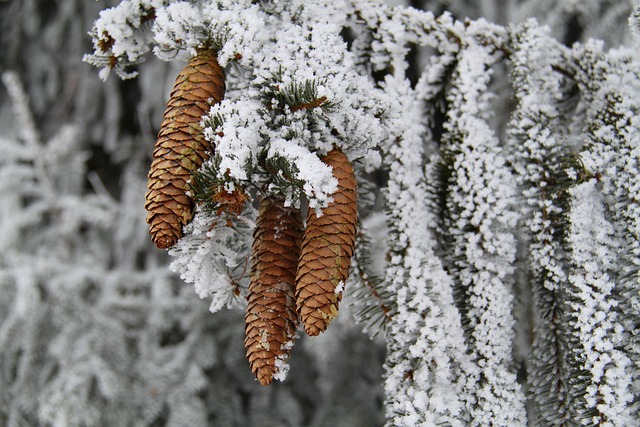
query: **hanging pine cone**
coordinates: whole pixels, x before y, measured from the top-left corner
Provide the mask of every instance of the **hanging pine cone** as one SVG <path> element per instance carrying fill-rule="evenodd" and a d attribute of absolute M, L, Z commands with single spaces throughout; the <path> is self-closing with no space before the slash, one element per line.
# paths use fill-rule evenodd
<path fill-rule="evenodd" d="M 278 362 L 285 363 L 291 349 L 298 322 L 294 299 L 295 277 L 302 236 L 302 225 L 299 209 L 285 208 L 281 199 L 266 198 L 261 201 L 254 237 L 252 252 L 251 280 L 249 290 L 245 329 L 246 335 L 245 341 L 246 355 L 250 363 L 251 370 L 262 385 L 268 385 L 279 370 Z"/>
<path fill-rule="evenodd" d="M 163 249 L 173 246 L 182 234 L 182 226 L 188 223 L 193 217 L 194 203 L 186 193 L 188 182 L 193 172 L 212 154 L 213 148 L 204 138 L 200 124 L 201 118 L 209 109 L 211 105 L 221 101 L 225 92 L 224 72 L 217 62 L 216 53 L 210 50 L 203 50 L 193 57 L 178 76 L 166 108 L 153 155 L 153 160 L 148 177 L 148 190 L 146 196 L 147 222 L 150 226 L 150 233 L 156 246 Z"/>
<path fill-rule="evenodd" d="M 333 175 L 338 179 L 338 188 L 333 197 L 334 201 L 323 210 L 322 216 L 318 217 L 313 209 L 308 211 L 306 228 L 303 239 L 296 280 L 296 305 L 307 334 L 314 336 L 325 331 L 332 319 L 337 315 L 339 303 L 342 297 L 342 289 L 349 273 L 350 261 L 354 251 L 357 221 L 357 200 L 355 175 L 351 163 L 341 150 L 335 148 L 321 160 L 333 168 Z"/>

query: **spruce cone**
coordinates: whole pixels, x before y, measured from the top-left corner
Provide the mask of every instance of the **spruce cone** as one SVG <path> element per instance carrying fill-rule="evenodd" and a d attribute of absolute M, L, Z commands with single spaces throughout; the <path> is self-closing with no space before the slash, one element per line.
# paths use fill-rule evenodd
<path fill-rule="evenodd" d="M 245 329 L 246 337 L 244 342 L 248 359 L 253 373 L 262 385 L 268 385 L 279 370 L 276 361 L 285 362 L 292 346 L 298 322 L 294 299 L 295 276 L 302 236 L 302 223 L 299 210 L 283 207 L 283 200 L 266 198 L 261 201 L 254 237 L 251 273 Z"/>
<path fill-rule="evenodd" d="M 310 209 L 307 216 L 307 221 L 296 278 L 296 305 L 307 334 L 313 336 L 325 331 L 332 319 L 337 315 L 339 303 L 342 297 L 342 289 L 349 273 L 350 260 L 354 252 L 357 220 L 357 200 L 355 175 L 350 160 L 336 147 L 324 157 L 323 161 L 333 168 L 333 174 L 338 180 L 338 188 L 333 196 L 334 201 L 325 208 L 322 216 L 317 217 L 314 210 Z"/>
<path fill-rule="evenodd" d="M 166 108 L 153 155 L 153 160 L 148 177 L 148 187 L 145 206 L 148 212 L 147 221 L 150 225 L 150 232 L 153 241 L 158 248 L 165 249 L 173 246 L 182 235 L 182 226 L 188 223 L 193 217 L 194 203 L 187 194 L 187 184 L 192 174 L 212 153 L 213 147 L 204 138 L 200 124 L 201 118 L 209 109 L 211 105 L 222 100 L 225 91 L 224 72 L 217 62 L 216 53 L 209 50 L 203 50 L 193 57 L 178 76 Z"/>

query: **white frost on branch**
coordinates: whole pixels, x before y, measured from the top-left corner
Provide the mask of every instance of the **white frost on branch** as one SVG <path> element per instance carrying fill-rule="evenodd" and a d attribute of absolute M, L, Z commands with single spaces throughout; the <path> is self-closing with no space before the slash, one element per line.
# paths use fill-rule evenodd
<path fill-rule="evenodd" d="M 205 7 L 203 11 L 211 25 L 210 33 L 215 36 L 220 37 L 224 42 L 218 54 L 219 61 L 223 67 L 235 62 L 244 67 L 249 67 L 269 54 L 269 50 L 266 45 L 270 39 L 264 37 L 270 30 L 266 27 L 267 17 L 258 4 L 252 4 L 251 0 L 236 1 L 220 1 L 218 6 L 212 4 Z"/>
<path fill-rule="evenodd" d="M 558 103 L 562 96 L 562 76 L 554 70 L 554 64 L 562 64 L 562 46 L 548 35 L 548 30 L 533 21 L 528 21 L 511 29 L 511 76 L 518 105 L 512 115 L 509 126 L 509 141 L 513 155 L 512 161 L 518 184 L 522 187 L 523 202 L 520 207 L 526 232 L 530 240 L 529 251 L 534 311 L 534 335 L 528 368 L 530 372 L 530 392 L 539 412 L 540 419 L 550 425 L 562 425 L 572 419 L 570 404 L 563 391 L 568 390 L 572 371 L 568 361 L 567 324 L 563 316 L 564 292 L 567 276 L 562 240 L 565 209 L 563 202 L 565 166 L 561 163 L 567 146 L 566 133 Z"/>
<path fill-rule="evenodd" d="M 353 58 L 340 34 L 340 6 L 327 3 L 323 9 L 317 5 L 296 2 L 280 12 L 285 15 L 296 14 L 286 19 L 266 15 L 253 5 L 247 5 L 241 14 L 236 16 L 228 15 L 225 29 L 218 32 L 227 34 L 219 57 L 230 59 L 225 52 L 230 42 L 237 56 L 236 61 L 248 83 L 248 89 L 240 93 L 231 92 L 232 98 L 212 107 L 208 123 L 213 123 L 216 116 L 222 120 L 222 126 L 205 126 L 205 135 L 216 145 L 216 155 L 220 158 L 219 173 L 239 182 L 268 182 L 269 178 L 260 171 L 257 163 L 266 148 L 267 160 L 275 154 L 281 154 L 287 146 L 288 154 L 282 157 L 289 158 L 300 172 L 298 177 L 304 180 L 304 192 L 313 207 L 324 207 L 335 189 L 325 169 L 316 167 L 309 168 L 308 156 L 300 156 L 301 151 L 295 147 L 322 155 L 336 146 L 340 147 L 352 161 L 357 161 L 369 171 L 380 165 L 379 146 L 388 139 L 388 131 L 381 118 L 391 110 L 391 100 L 367 78 L 356 73 L 353 68 Z M 276 94 L 300 90 L 307 85 L 313 85 L 315 98 L 309 104 L 289 105 L 275 113 L 276 99 L 268 97 Z M 233 34 L 246 34 L 246 21 L 257 22 L 260 33 L 251 38 L 238 37 Z"/>
<path fill-rule="evenodd" d="M 529 21 L 521 27 L 514 29 L 513 36 L 515 50 L 511 56 L 513 67 L 512 75 L 516 86 L 516 97 L 519 103 L 511 122 L 511 136 L 515 154 L 514 165 L 520 185 L 524 186 L 524 195 L 533 217 L 527 221 L 534 240 L 532 251 L 534 273 L 539 274 L 544 271 L 544 287 L 554 292 L 565 279 L 565 274 L 556 256 L 560 250 L 558 241 L 554 236 L 553 225 L 546 219 L 549 214 L 560 214 L 560 207 L 556 206 L 555 194 L 546 188 L 555 178 L 544 162 L 549 161 L 559 161 L 556 157 L 563 146 L 564 131 L 559 122 L 560 113 L 556 101 L 561 98 L 560 76 L 551 69 L 554 62 L 561 62 L 558 43 L 550 38 L 546 30 Z"/>
<path fill-rule="evenodd" d="M 259 6 L 248 1 L 228 1 L 208 2 L 204 4 L 180 1 L 158 9 L 152 30 L 155 43 L 154 53 L 161 59 L 167 61 L 193 54 L 197 48 L 216 48 L 220 65 L 224 67 L 233 62 L 243 65 L 256 61 L 255 56 L 264 57 L 265 40 L 265 14 L 261 11 Z"/>
<path fill-rule="evenodd" d="M 187 49 L 194 50 L 201 45 L 202 41 L 206 39 L 208 30 L 207 20 L 202 11 L 196 3 L 180 1 L 159 9 L 155 13 L 155 17 L 152 29 L 154 41 L 157 45 L 154 49 L 154 53 L 162 59 L 169 60 L 174 59 L 178 51 Z"/>
<path fill-rule="evenodd" d="M 447 185 L 447 192 L 445 228 L 454 243 L 450 249 L 451 271 L 457 281 L 463 300 L 458 303 L 466 308 L 462 312 L 472 360 L 477 366 L 478 375 L 469 379 L 468 388 L 470 418 L 467 425 L 526 426 L 525 399 L 513 371 L 511 354 L 514 334 L 513 301 L 512 288 L 514 279 L 516 252 L 516 240 L 512 232 L 519 221 L 515 211 L 517 190 L 515 181 L 499 148 L 499 141 L 487 122 L 492 94 L 487 89 L 492 73 L 491 67 L 496 58 L 485 48 L 470 40 L 467 47 L 460 52 L 451 90 L 448 95 L 449 106 L 443 157 L 450 174 Z"/>
<path fill-rule="evenodd" d="M 617 314 L 615 333 L 620 333 L 619 327 L 623 329 L 625 354 L 633 363 L 627 369 L 627 376 L 634 380 L 631 385 L 616 380 L 610 391 L 622 397 L 631 390 L 637 403 L 640 393 L 640 343 L 639 337 L 640 300 L 637 285 L 640 274 L 640 205 L 638 197 L 640 190 L 640 149 L 638 143 L 640 135 L 640 121 L 634 112 L 638 111 L 638 103 L 631 94 L 640 92 L 640 83 L 637 78 L 638 62 L 626 56 L 624 52 L 604 52 L 601 44 L 590 43 L 583 46 L 574 47 L 573 53 L 579 65 L 577 79 L 584 87 L 587 109 L 587 125 L 584 130 L 587 142 L 580 155 L 586 172 L 597 179 L 602 201 L 607 208 L 605 216 L 614 228 L 617 256 L 615 268 L 607 272 L 613 276 L 609 280 L 616 284 L 607 299 L 609 303 L 617 303 L 617 308 L 610 314 Z M 616 414 L 620 410 L 606 401 L 607 405 L 596 405 L 594 410 L 606 412 L 606 417 Z M 603 350 L 611 362 L 620 361 L 617 352 L 621 346 Z M 611 418 L 615 425 L 624 425 L 626 421 L 623 412 L 617 417 Z M 631 404 L 628 409 L 636 419 L 640 410 L 637 405 Z M 591 381 L 586 388 L 590 391 L 598 388 L 600 381 Z M 607 250 L 607 256 L 612 256 Z"/>
<path fill-rule="evenodd" d="M 390 213 L 389 222 L 392 235 L 390 260 L 386 273 L 386 286 L 396 294 L 397 311 L 389 326 L 385 388 L 387 399 L 386 407 L 389 425 L 410 427 L 443 424 L 455 426 L 465 426 L 466 384 L 474 373 L 474 368 L 469 359 L 458 312 L 453 299 L 453 283 L 434 251 L 434 237 L 429 229 L 435 220 L 428 203 L 429 195 L 425 186 L 422 162 L 425 115 L 408 81 L 388 78 L 384 88 L 402 107 L 403 114 L 394 118 L 398 133 L 385 158 L 390 174 L 386 197 Z"/>
<path fill-rule="evenodd" d="M 287 23 L 271 18 L 272 38 L 275 42 L 266 49 L 262 61 L 252 64 L 255 77 L 253 84 L 260 87 L 266 84 L 285 88 L 295 83 L 315 82 L 318 98 L 324 98 L 334 106 L 326 111 L 316 108 L 303 111 L 314 126 L 307 126 L 304 141 L 310 150 L 326 153 L 338 144 L 351 160 L 362 159 L 365 167 L 371 169 L 380 165 L 376 149 L 386 139 L 388 134 L 379 117 L 391 109 L 390 102 L 371 81 L 354 70 L 354 58 L 340 34 L 343 22 L 338 17 L 339 5 L 327 4 L 325 9 L 299 2 L 299 23 Z M 284 121 L 294 124 L 303 119 L 297 112 L 285 112 Z M 287 139 L 285 133 L 280 132 L 280 136 Z"/>
<path fill-rule="evenodd" d="M 297 174 L 292 178 L 304 181 L 303 190 L 309 201 L 309 208 L 319 210 L 328 205 L 334 199 L 330 196 L 336 191 L 338 183 L 336 178 L 332 175 L 332 168 L 323 163 L 315 154 L 310 152 L 307 148 L 300 146 L 291 141 L 287 141 L 283 139 L 272 139 L 269 145 L 268 157 L 281 157 L 297 166 Z M 295 199 L 289 193 L 285 197 L 285 206 L 289 206 L 293 204 Z"/>
<path fill-rule="evenodd" d="M 258 99 L 251 98 L 234 100 L 225 99 L 219 103 L 212 106 L 209 113 L 204 122 L 204 137 L 211 142 L 214 147 L 215 156 L 219 159 L 219 179 L 227 177 L 239 182 L 248 182 L 253 178 L 250 171 L 256 167 L 262 143 L 264 145 L 265 122 L 260 113 L 262 107 Z M 213 158 L 203 163 L 202 168 L 205 168 L 215 160 Z M 217 117 L 223 121 L 217 126 L 212 125 Z"/>
<path fill-rule="evenodd" d="M 167 0 L 124 0 L 117 6 L 100 11 L 100 16 L 95 22 L 90 34 L 92 38 L 95 52 L 91 55 L 85 55 L 84 61 L 96 66 L 103 67 L 99 74 L 101 80 L 106 80 L 111 70 L 115 69 L 119 77 L 124 79 L 135 77 L 138 73 L 125 71 L 125 67 L 142 61 L 145 54 L 149 51 L 152 39 L 149 31 L 145 31 L 144 24 L 154 19 L 156 10 L 166 4 Z"/>
<path fill-rule="evenodd" d="M 238 298 L 246 287 L 246 283 L 248 276 L 248 256 L 247 249 L 251 244 L 242 240 L 247 237 L 245 232 L 241 234 L 222 219 L 198 209 L 191 223 L 185 226 L 185 234 L 169 252 L 174 259 L 170 265 L 170 269 L 180 274 L 181 279 L 194 285 L 196 292 L 200 298 L 211 298 L 210 312 L 216 312 L 223 308 L 230 308 L 237 305 L 242 299 Z M 236 221 L 236 227 L 242 227 L 242 221 L 247 221 L 246 228 L 253 229 L 253 221 L 243 217 Z"/>
<path fill-rule="evenodd" d="M 586 415 L 582 425 L 601 424 L 611 426 L 626 426 L 634 423 L 628 409 L 634 398 L 631 388 L 633 377 L 630 370 L 632 362 L 622 349 L 628 338 L 621 323 L 619 301 L 615 294 L 619 289 L 611 275 L 618 267 L 619 244 L 615 238 L 615 229 L 607 219 L 602 194 L 597 187 L 597 180 L 593 179 L 571 189 L 573 201 L 569 218 L 570 226 L 569 242 L 571 246 L 571 260 L 573 268 L 568 280 L 571 284 L 570 293 L 574 298 L 569 302 L 575 322 L 575 330 L 580 348 L 576 350 L 582 363 L 581 369 L 587 374 L 586 396 L 580 397 L 586 401 L 584 407 L 596 410 L 596 415 Z"/>
<path fill-rule="evenodd" d="M 140 60 L 151 45 L 160 59 L 186 58 L 200 48 L 216 47 L 221 65 L 226 67 L 227 99 L 212 108 L 203 121 L 205 135 L 215 149 L 215 157 L 202 166 L 215 169 L 229 191 L 236 183 L 260 194 L 284 191 L 270 180 L 292 170 L 295 184 L 287 188 L 287 203 L 297 203 L 294 191 L 307 197 L 312 208 L 327 204 L 336 182 L 319 158 L 335 146 L 342 148 L 360 171 L 376 169 L 381 160 L 390 177 L 385 201 L 389 214 L 389 258 L 385 275 L 385 288 L 396 302 L 389 324 L 386 387 L 389 425 L 407 426 L 454 425 L 523 425 L 523 398 L 510 365 L 513 320 L 510 311 L 515 258 L 515 183 L 524 188 L 520 213 L 526 214 L 525 234 L 532 239 L 530 262 L 535 296 L 536 335 L 528 376 L 535 416 L 555 424 L 570 421 L 575 407 L 563 400 L 576 386 L 564 339 L 579 334 L 593 380 L 585 395 L 593 403 L 601 396 L 614 399 L 598 410 L 624 421 L 622 405 L 630 400 L 623 373 L 630 365 L 615 343 L 633 338 L 633 316 L 616 316 L 616 310 L 637 315 L 638 229 L 637 105 L 628 94 L 615 92 L 615 86 L 632 87 L 636 72 L 609 76 L 607 92 L 580 86 L 582 105 L 575 114 L 610 114 L 591 128 L 593 142 L 619 146 L 591 149 L 604 156 L 581 154 L 587 170 L 598 172 L 602 203 L 611 210 L 593 218 L 612 239 L 583 243 L 598 230 L 584 221 L 587 203 L 598 198 L 586 184 L 573 190 L 575 227 L 567 236 L 580 250 L 566 254 L 563 216 L 566 203 L 559 199 L 565 174 L 578 178 L 575 170 L 563 170 L 564 150 L 576 141 L 567 137 L 564 104 L 572 70 L 566 59 L 567 50 L 532 21 L 508 30 L 481 20 L 462 22 L 447 14 L 437 18 L 428 12 L 386 6 L 380 1 L 256 1 L 150 2 L 126 0 L 114 11 L 106 13 L 94 32 L 97 54 L 88 61 L 121 71 L 121 65 Z M 212 312 L 232 303 L 244 292 L 251 235 L 246 216 L 234 223 L 200 209 L 172 253 L 174 269 L 204 297 L 213 298 Z M 435 177 L 433 163 L 423 164 L 439 148 L 430 138 L 428 127 L 437 128 L 436 101 L 449 100 L 449 123 L 444 130 L 454 139 L 449 208 L 456 211 L 448 225 L 456 240 L 452 248 L 442 248 L 435 229 L 441 222 L 433 208 L 438 203 L 429 186 Z M 486 49 L 494 48 L 509 56 L 517 105 L 511 119 L 507 147 L 501 146 L 488 125 L 490 111 Z M 628 301 L 610 299 L 612 279 L 606 276 L 607 253 L 595 269 L 585 261 L 568 276 L 565 271 L 567 258 L 594 258 L 599 246 L 615 248 L 624 241 L 625 278 L 621 288 L 633 293 Z M 428 67 L 413 90 L 405 77 L 413 44 L 431 53 Z M 68 214 L 81 206 L 76 199 L 59 197 L 66 224 L 46 239 L 69 238 L 83 222 Z M 575 332 L 562 315 L 569 282 L 589 304 L 573 306 L 583 328 Z M 316 98 L 282 105 L 283 90 L 313 82 Z M 196 391 L 206 383 L 199 365 L 188 365 L 188 352 L 179 351 L 172 364 L 187 366 Z M 468 290 L 466 310 L 458 310 L 453 294 L 458 281 Z M 15 167 L 12 175 L 25 174 L 25 190 L 32 190 L 35 170 Z M 49 213 L 46 205 L 37 205 L 28 220 L 38 225 L 39 212 Z M 608 55 L 592 72 L 596 75 L 611 65 L 614 55 Z M 150 18 L 149 5 L 153 5 L 153 26 L 147 33 L 141 22 Z M 284 158 L 275 173 L 263 163 Z M 343 37 L 346 28 L 357 37 L 349 47 Z M 387 75 L 383 83 L 375 83 L 371 71 Z M 638 354 L 637 339 L 626 348 L 629 354 Z M 57 159 L 73 151 L 61 144 Z M 47 414 L 53 418 L 56 399 L 51 399 Z M 450 79 L 455 60 L 460 71 Z M 571 1 L 571 10 L 578 10 L 581 2 Z M 604 0 L 587 2 L 590 9 Z M 608 296 L 596 297 L 595 288 Z M 110 396 L 110 387 L 99 388 Z M 11 188 L 3 181 L 0 190 Z"/>

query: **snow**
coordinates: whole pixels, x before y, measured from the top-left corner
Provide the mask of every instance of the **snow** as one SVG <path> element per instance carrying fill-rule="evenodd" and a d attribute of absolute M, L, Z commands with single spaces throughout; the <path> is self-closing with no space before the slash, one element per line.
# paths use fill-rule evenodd
<path fill-rule="evenodd" d="M 179 49 L 194 49 L 201 44 L 207 33 L 206 17 L 198 7 L 197 5 L 189 2 L 176 2 L 159 9 L 156 11 L 152 29 L 154 40 L 158 47 L 153 51 L 159 56 L 168 55 L 166 59 L 173 59 Z"/>
<path fill-rule="evenodd" d="M 261 130 L 265 125 L 258 113 L 261 106 L 256 100 L 240 101 L 234 101 L 226 99 L 221 102 L 212 106 L 209 113 L 210 118 L 218 116 L 223 117 L 223 124 L 215 128 L 208 126 L 204 129 L 205 137 L 215 145 L 215 154 L 220 157 L 219 178 L 229 177 L 239 182 L 250 180 L 250 173 L 245 169 L 253 167 L 256 161 L 258 148 L 262 141 Z"/>
<path fill-rule="evenodd" d="M 274 379 L 283 382 L 286 378 L 290 370 L 290 366 L 287 361 L 288 357 L 288 354 L 281 354 L 276 357 L 275 364 L 275 368 L 276 370 L 273 376 Z"/>
<path fill-rule="evenodd" d="M 386 271 L 387 287 L 395 292 L 398 311 L 390 325 L 385 389 L 388 397 L 387 414 L 395 425 L 430 425 L 428 420 L 464 425 L 461 417 L 463 380 L 472 368 L 468 361 L 458 312 L 453 303 L 451 279 L 435 255 L 429 229 L 434 220 L 427 205 L 428 199 L 424 182 L 421 160 L 424 115 L 406 80 L 386 79 L 386 90 L 396 98 L 406 112 L 411 111 L 413 116 L 397 116 L 395 120 L 406 121 L 404 126 L 399 126 L 398 145 L 391 145 L 384 161 L 389 163 L 391 173 L 386 198 L 392 212 L 389 224 L 393 233 L 399 234 L 390 249 L 393 254 L 404 254 L 400 257 L 393 257 Z M 424 409 L 418 410 L 412 403 L 417 397 Z"/>
<path fill-rule="evenodd" d="M 591 375 L 590 385 L 586 389 L 587 394 L 584 398 L 589 406 L 596 407 L 605 419 L 613 421 L 613 425 L 623 425 L 631 422 L 628 412 L 628 408 L 633 399 L 631 388 L 632 379 L 628 372 L 633 363 L 626 354 L 619 350 L 626 340 L 618 318 L 620 313 L 612 294 L 617 286 L 609 275 L 616 267 L 619 248 L 613 237 L 615 233 L 614 227 L 606 218 L 602 194 L 598 190 L 594 179 L 571 189 L 574 200 L 570 217 L 571 227 L 570 241 L 572 248 L 572 262 L 575 267 L 569 279 L 574 288 L 570 291 L 576 299 L 570 303 L 575 315 L 576 329 L 580 335 L 582 368 Z"/>
<path fill-rule="evenodd" d="M 226 72 L 227 96 L 202 118 L 203 132 L 214 148 L 214 156 L 203 164 L 224 187 L 260 197 L 285 196 L 285 205 L 315 209 L 318 216 L 331 200 L 338 184 L 321 157 L 336 146 L 345 151 L 361 176 L 380 168 L 388 179 L 383 201 L 387 223 L 384 248 L 383 286 L 394 308 L 384 337 L 388 352 L 385 367 L 386 412 L 389 425 L 408 426 L 527 425 L 526 403 L 534 408 L 529 417 L 538 421 L 595 423 L 594 410 L 606 425 L 633 425 L 638 343 L 624 347 L 632 334 L 639 304 L 635 289 L 640 255 L 639 161 L 638 68 L 626 49 L 604 52 L 602 43 L 593 41 L 567 48 L 550 35 L 550 30 L 531 20 L 505 28 L 481 19 L 461 22 L 448 13 L 436 18 L 432 13 L 365 0 L 268 2 L 236 1 L 175 2 L 126 0 L 101 14 L 92 31 L 95 52 L 85 60 L 100 67 L 102 79 L 113 69 L 122 77 L 131 77 L 126 65 L 140 62 L 151 49 L 160 60 L 187 59 L 198 49 L 213 48 Z M 202 204 L 173 250 L 171 268 L 201 296 L 211 300 L 210 311 L 244 305 L 255 211 L 248 202 L 240 216 L 218 216 Z M 512 100 L 505 141 L 493 118 L 496 81 L 505 76 L 496 64 L 507 64 Z M 520 329 L 532 330 L 533 337 L 524 350 L 530 359 L 513 360 L 516 277 L 534 300 L 518 302 Z M 98 223 L 97 212 L 73 213 L 79 199 L 60 197 L 57 205 L 68 228 L 60 227 L 65 238 L 84 223 Z M 430 57 L 414 88 L 407 79 L 408 52 L 417 45 Z M 54 143 L 49 154 L 58 161 L 74 152 L 74 146 Z M 518 365 L 527 370 L 528 403 L 514 372 Z M 276 379 L 284 380 L 290 368 L 285 355 L 276 360 Z M 563 13 L 580 13 L 580 2 L 571 1 L 552 9 Z M 339 33 L 348 27 L 356 37 L 350 47 Z M 439 130 L 439 105 L 444 104 L 444 127 Z M 584 10 L 597 10 L 599 2 L 587 2 Z M 202 373 L 195 367 L 188 374 L 197 381 Z M 637 32 L 637 11 L 628 22 Z M 68 129 L 60 141 L 72 140 L 73 131 Z M 153 24 L 142 23 L 153 9 Z M 373 79 L 373 71 L 385 73 L 382 79 Z M 573 107 L 569 94 L 579 93 Z M 298 93 L 311 86 L 313 95 Z"/>
<path fill-rule="evenodd" d="M 325 207 L 333 200 L 331 196 L 337 188 L 337 179 L 333 176 L 331 168 L 325 164 L 313 153 L 304 147 L 297 145 L 283 139 L 272 139 L 269 145 L 268 157 L 272 157 L 279 156 L 296 165 L 298 172 L 294 178 L 304 182 L 303 191 L 310 201 L 308 206 L 312 209 L 318 208 L 321 213 L 321 208 Z M 291 204 L 291 200 L 285 200 L 285 203 Z"/>
<path fill-rule="evenodd" d="M 100 16 L 95 22 L 91 32 L 95 51 L 94 55 L 85 55 L 84 61 L 94 65 L 103 67 L 99 75 L 102 80 L 106 80 L 114 67 L 120 78 L 134 78 L 138 73 L 125 71 L 126 66 L 141 62 L 144 56 L 150 49 L 151 38 L 142 28 L 147 20 L 166 2 L 162 0 L 124 0 L 117 6 L 100 11 Z M 116 59 L 115 65 L 111 59 Z"/>
<path fill-rule="evenodd" d="M 211 303 L 209 309 L 212 313 L 224 308 L 236 307 L 240 302 L 240 281 L 246 282 L 249 242 L 237 235 L 236 231 L 223 220 L 213 219 L 212 214 L 197 210 L 193 220 L 185 229 L 185 235 L 169 253 L 175 258 L 170 265 L 171 270 L 179 273 L 182 280 L 193 284 L 196 292 L 200 298 L 211 298 Z M 253 220 L 244 217 L 236 222 L 236 227 L 253 228 Z M 256 213 L 250 211 L 246 213 L 254 218 Z"/>

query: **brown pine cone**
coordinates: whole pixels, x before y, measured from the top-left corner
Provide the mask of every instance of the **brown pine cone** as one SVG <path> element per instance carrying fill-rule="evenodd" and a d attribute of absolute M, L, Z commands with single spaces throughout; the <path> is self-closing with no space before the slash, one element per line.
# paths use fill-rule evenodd
<path fill-rule="evenodd" d="M 296 305 L 307 334 L 313 336 L 325 331 L 332 319 L 337 315 L 339 303 L 342 297 L 342 289 L 349 273 L 350 262 L 354 251 L 357 222 L 357 200 L 355 175 L 350 160 L 336 147 L 321 160 L 333 168 L 333 175 L 338 179 L 338 189 L 333 195 L 334 201 L 326 207 L 319 218 L 313 209 L 309 209 L 296 278 Z"/>
<path fill-rule="evenodd" d="M 285 208 L 281 199 L 265 198 L 261 202 L 254 236 L 247 311 L 245 318 L 245 340 L 246 356 L 250 363 L 251 370 L 262 385 L 268 385 L 278 371 L 277 360 L 285 362 L 292 346 L 298 323 L 294 300 L 295 277 L 303 231 L 299 209 Z"/>
<path fill-rule="evenodd" d="M 173 246 L 182 235 L 182 226 L 188 223 L 193 217 L 194 203 L 186 193 L 190 177 L 212 153 L 214 148 L 205 140 L 200 123 L 202 116 L 208 112 L 211 105 L 221 101 L 225 92 L 224 72 L 217 62 L 216 53 L 210 50 L 203 50 L 193 57 L 177 77 L 166 109 L 154 152 L 148 179 L 145 207 L 148 211 L 147 220 L 153 241 L 158 248 L 165 249 Z"/>

